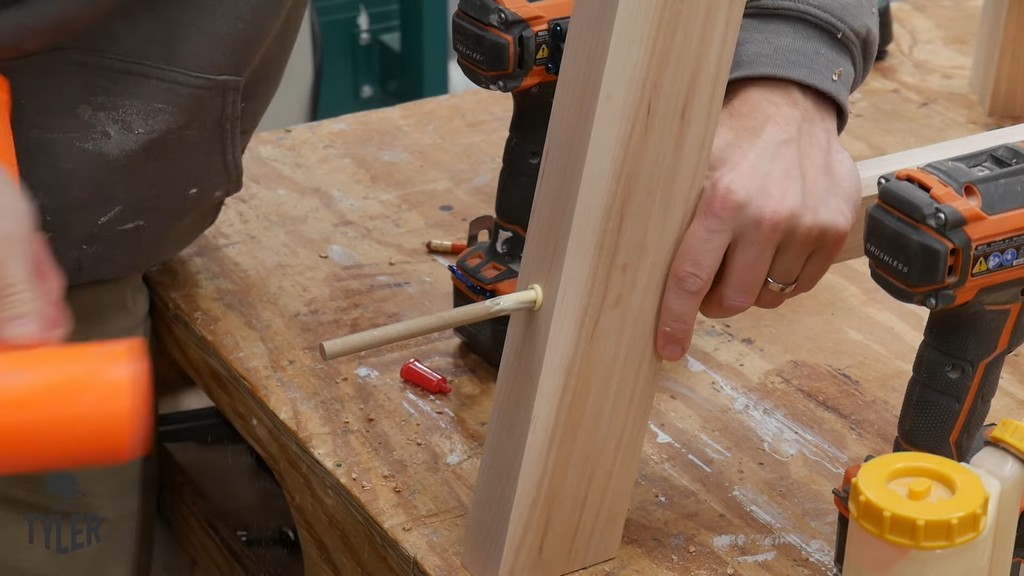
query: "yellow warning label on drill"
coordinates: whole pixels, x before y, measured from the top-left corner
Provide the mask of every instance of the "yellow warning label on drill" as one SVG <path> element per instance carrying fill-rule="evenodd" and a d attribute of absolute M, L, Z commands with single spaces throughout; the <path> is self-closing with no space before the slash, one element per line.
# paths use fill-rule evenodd
<path fill-rule="evenodd" d="M 534 65 L 537 66 L 544 66 L 551 59 L 550 37 L 550 33 L 547 29 L 537 32 L 536 39 Z"/>
<path fill-rule="evenodd" d="M 1024 235 L 1017 235 L 977 246 L 972 255 L 973 264 L 971 276 L 976 277 L 1018 267 L 1024 264 Z"/>

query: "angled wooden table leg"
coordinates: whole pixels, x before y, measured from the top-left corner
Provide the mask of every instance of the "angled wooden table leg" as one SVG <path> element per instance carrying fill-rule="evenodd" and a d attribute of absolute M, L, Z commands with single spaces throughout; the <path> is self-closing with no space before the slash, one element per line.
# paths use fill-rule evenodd
<path fill-rule="evenodd" d="M 658 308 L 671 260 L 699 197 L 745 2 L 741 0 L 577 0 L 551 121 L 520 282 L 544 287 L 545 301 L 542 310 L 512 318 L 469 522 L 464 564 L 476 576 L 547 576 L 567 573 L 612 558 L 618 550 L 638 465 L 659 366 L 654 344 Z"/>

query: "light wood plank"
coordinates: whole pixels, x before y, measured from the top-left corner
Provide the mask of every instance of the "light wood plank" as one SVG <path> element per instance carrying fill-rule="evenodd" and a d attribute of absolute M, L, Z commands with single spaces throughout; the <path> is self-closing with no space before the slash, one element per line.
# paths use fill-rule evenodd
<path fill-rule="evenodd" d="M 672 257 L 699 198 L 744 5 L 743 1 L 662 0 L 577 2 L 551 121 L 519 283 L 540 286 L 545 290 L 545 305 L 539 312 L 512 317 L 469 523 L 465 563 L 474 575 L 562 575 L 614 557 L 619 548 L 655 389 L 659 364 L 653 346 L 658 307 Z"/>

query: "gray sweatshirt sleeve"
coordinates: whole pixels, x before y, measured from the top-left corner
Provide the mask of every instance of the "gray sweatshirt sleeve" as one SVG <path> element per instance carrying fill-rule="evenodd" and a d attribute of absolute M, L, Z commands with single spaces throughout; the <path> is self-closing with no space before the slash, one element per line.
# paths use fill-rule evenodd
<path fill-rule="evenodd" d="M 849 117 L 849 97 L 865 80 L 873 65 L 878 45 L 878 16 L 876 0 L 748 0 L 729 80 L 757 78 L 770 78 L 790 80 L 817 90 L 835 101 L 837 107 L 838 131 L 844 130 Z"/>

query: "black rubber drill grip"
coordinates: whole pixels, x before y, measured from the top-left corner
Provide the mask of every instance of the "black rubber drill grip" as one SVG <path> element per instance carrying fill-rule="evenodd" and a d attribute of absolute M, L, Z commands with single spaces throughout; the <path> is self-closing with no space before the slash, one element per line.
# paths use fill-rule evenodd
<path fill-rule="evenodd" d="M 928 452 L 961 461 L 966 461 L 989 412 L 992 400 L 996 393 L 1005 357 L 1022 343 L 1021 304 L 992 306 L 973 301 L 960 306 L 931 313 L 927 321 L 922 342 L 918 350 L 900 414 L 894 450 L 910 450 Z"/>
<path fill-rule="evenodd" d="M 554 82 L 548 82 L 531 88 L 513 93 L 513 111 L 503 156 L 503 162 L 497 187 L 495 206 L 495 217 L 507 226 L 520 228 L 523 234 L 527 230 L 531 212 L 556 86 Z"/>

